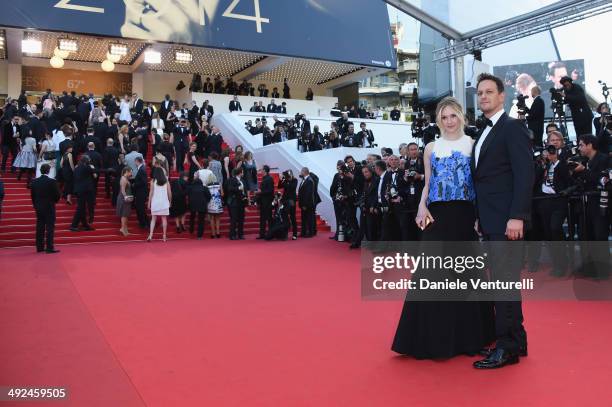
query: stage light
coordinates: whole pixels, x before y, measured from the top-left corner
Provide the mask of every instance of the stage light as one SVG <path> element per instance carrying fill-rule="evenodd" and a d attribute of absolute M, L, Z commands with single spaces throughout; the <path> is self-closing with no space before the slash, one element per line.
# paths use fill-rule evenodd
<path fill-rule="evenodd" d="M 107 52 L 106 57 L 106 59 L 114 63 L 118 63 L 120 61 L 121 57 L 120 55 L 116 55 L 112 54 L 109 52 Z"/>
<path fill-rule="evenodd" d="M 42 45 L 41 41 L 35 39 L 29 38 L 31 39 L 26 39 L 22 40 L 22 52 L 28 54 L 41 54 L 42 52 Z"/>
<path fill-rule="evenodd" d="M 0 50 L 4 49 L 5 47 L 5 40 L 3 35 L 1 36 L 0 37 Z"/>
<path fill-rule="evenodd" d="M 104 60 L 101 64 L 101 67 L 103 71 L 107 72 L 111 72 L 115 69 L 115 65 L 112 61 L 108 60 Z"/>
<path fill-rule="evenodd" d="M 191 51 L 183 49 L 181 49 L 175 51 L 175 61 L 176 63 L 187 64 L 192 62 L 193 58 Z"/>
<path fill-rule="evenodd" d="M 116 43 L 111 43 L 109 46 L 109 53 L 112 55 L 116 55 L 121 57 L 127 55 L 128 51 L 128 48 L 126 44 Z"/>
<path fill-rule="evenodd" d="M 78 51 L 78 45 L 77 40 L 73 39 L 65 38 L 60 38 L 58 41 L 58 48 L 62 51 L 74 52 Z"/>
<path fill-rule="evenodd" d="M 144 62 L 148 64 L 161 64 L 161 53 L 157 51 L 153 50 L 146 50 L 144 56 Z"/>
<path fill-rule="evenodd" d="M 54 56 L 56 56 L 62 59 L 67 59 L 70 53 L 67 51 L 60 50 L 57 46 L 54 50 Z"/>
<path fill-rule="evenodd" d="M 50 65 L 54 68 L 62 68 L 64 65 L 64 59 L 58 56 L 53 56 L 50 60 Z"/>

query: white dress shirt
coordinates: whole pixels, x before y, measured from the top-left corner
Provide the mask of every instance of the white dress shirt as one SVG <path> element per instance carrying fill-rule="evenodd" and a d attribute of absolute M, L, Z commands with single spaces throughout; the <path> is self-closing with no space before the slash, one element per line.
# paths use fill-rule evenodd
<path fill-rule="evenodd" d="M 475 160 L 476 166 L 478 165 L 480 153 L 483 144 L 492 129 L 493 128 L 488 126 L 483 132 L 478 141 L 475 148 Z M 494 127 L 497 122 L 504 113 L 503 108 L 501 110 L 494 114 L 490 119 Z"/>
<path fill-rule="evenodd" d="M 386 171 L 385 171 L 381 174 L 380 179 L 380 181 L 379 181 L 377 193 L 378 201 L 380 203 L 382 203 L 381 195 L 381 191 L 384 177 L 386 175 Z"/>

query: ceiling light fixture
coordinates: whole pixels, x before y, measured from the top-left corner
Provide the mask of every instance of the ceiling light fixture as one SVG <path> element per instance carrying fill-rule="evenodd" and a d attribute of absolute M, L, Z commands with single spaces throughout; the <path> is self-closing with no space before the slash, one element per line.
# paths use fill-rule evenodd
<path fill-rule="evenodd" d="M 191 63 L 193 59 L 193 56 L 191 51 L 183 49 L 180 49 L 175 51 L 175 61 L 176 63 L 187 64 Z"/>
<path fill-rule="evenodd" d="M 128 47 L 126 44 L 118 43 L 111 43 L 109 46 L 109 53 L 112 55 L 124 56 L 127 55 L 128 51 Z"/>
<path fill-rule="evenodd" d="M 42 52 L 42 42 L 38 40 L 31 38 L 26 39 L 22 40 L 22 52 L 28 54 L 41 54 Z"/>
<path fill-rule="evenodd" d="M 146 50 L 144 54 L 144 62 L 148 64 L 161 64 L 161 53 L 157 51 L 153 50 Z"/>
<path fill-rule="evenodd" d="M 58 47 L 61 51 L 76 52 L 78 51 L 78 44 L 77 40 L 73 39 L 65 38 L 60 38 L 58 41 Z"/>

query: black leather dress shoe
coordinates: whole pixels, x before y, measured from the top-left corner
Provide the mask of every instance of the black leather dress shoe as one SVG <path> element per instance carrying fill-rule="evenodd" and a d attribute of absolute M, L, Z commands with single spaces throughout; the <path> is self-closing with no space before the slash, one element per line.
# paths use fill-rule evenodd
<path fill-rule="evenodd" d="M 45 252 L 49 254 L 59 253 L 60 251 L 61 250 L 51 249 L 47 249 Z"/>
<path fill-rule="evenodd" d="M 518 354 L 512 354 L 500 348 L 495 348 L 488 357 L 482 360 L 474 362 L 473 366 L 478 369 L 492 369 L 504 367 L 504 366 L 519 363 L 519 358 Z"/>
<path fill-rule="evenodd" d="M 495 351 L 495 348 L 484 348 L 480 350 L 479 349 L 478 354 L 482 356 L 487 357 L 494 351 Z M 528 352 L 526 347 L 520 347 L 519 350 L 519 356 L 524 357 L 528 356 Z"/>

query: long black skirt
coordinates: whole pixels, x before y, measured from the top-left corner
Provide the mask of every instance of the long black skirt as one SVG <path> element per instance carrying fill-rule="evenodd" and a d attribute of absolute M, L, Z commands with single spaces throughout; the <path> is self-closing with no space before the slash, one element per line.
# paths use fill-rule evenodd
<path fill-rule="evenodd" d="M 443 359 L 462 354 L 474 355 L 481 349 L 492 342 L 495 337 L 495 328 L 493 306 L 491 302 L 459 301 L 412 301 L 410 291 L 406 298 L 391 350 L 404 355 L 410 355 L 420 359 Z M 432 203 L 429 209 L 435 221 L 423 232 L 422 241 L 474 241 L 478 237 L 474 230 L 475 214 L 473 205 L 466 201 Z"/>

